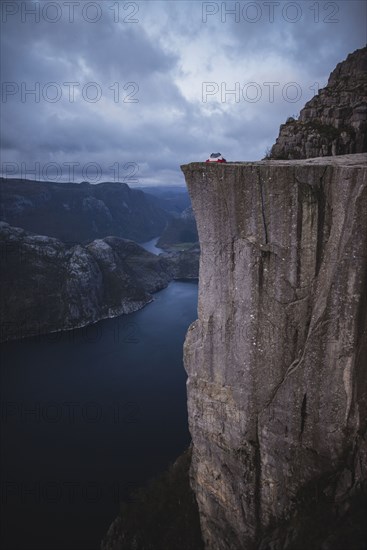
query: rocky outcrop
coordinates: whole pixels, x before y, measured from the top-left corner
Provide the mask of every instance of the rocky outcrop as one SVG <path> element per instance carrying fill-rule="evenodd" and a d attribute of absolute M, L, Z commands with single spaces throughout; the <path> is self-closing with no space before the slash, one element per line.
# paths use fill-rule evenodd
<path fill-rule="evenodd" d="M 367 152 L 367 47 L 354 51 L 346 60 L 338 64 L 330 76 L 326 87 L 320 90 L 318 94 L 309 101 L 301 111 L 298 121 L 291 117 L 281 126 L 279 136 L 271 149 L 270 158 L 277 159 L 296 159 Z"/>
<path fill-rule="evenodd" d="M 135 190 L 123 183 L 102 183 L 94 185 L 86 183 L 58 183 L 0 178 L 0 191 L 1 197 L 0 220 L 34 233 L 53 237 L 69 243 L 84 243 L 111 235 L 142 242 L 149 240 L 161 234 L 171 216 L 157 204 L 157 199 L 139 190 Z"/>
<path fill-rule="evenodd" d="M 85 246 L 78 245 L 68 246 L 54 238 L 30 234 L 19 228 L 14 228 L 0 221 L 1 280 L 2 288 L 0 295 L 1 315 L 1 340 L 11 339 L 80 327 L 97 321 L 101 319 L 135 311 L 152 300 L 152 293 L 165 287 L 170 279 L 162 260 L 158 257 L 146 251 L 134 242 L 116 237 L 110 237 L 96 240 Z"/>
<path fill-rule="evenodd" d="M 191 482 L 198 503 L 203 537 L 208 550 L 330 550 L 363 549 L 366 540 L 367 450 L 366 428 L 367 418 L 367 155 L 346 156 L 295 161 L 267 161 L 213 165 L 194 163 L 182 167 L 189 190 L 198 227 L 201 248 L 198 320 L 192 324 L 187 334 L 184 351 L 188 397 L 189 424 L 193 443 Z"/>

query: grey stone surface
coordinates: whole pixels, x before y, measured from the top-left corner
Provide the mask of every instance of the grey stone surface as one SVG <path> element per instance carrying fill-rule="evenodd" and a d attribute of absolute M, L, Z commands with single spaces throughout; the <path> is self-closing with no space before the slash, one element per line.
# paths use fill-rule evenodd
<path fill-rule="evenodd" d="M 183 167 L 197 223 L 201 248 L 198 319 L 188 330 L 184 351 L 185 365 L 188 375 L 188 413 L 193 445 L 191 481 L 198 503 L 204 540 L 208 550 L 280 550 L 304 548 L 362 549 L 353 513 L 355 502 L 366 496 L 367 345 L 367 154 L 294 161 L 266 161 L 213 165 L 193 163 Z M 300 541 L 303 532 L 305 547 Z"/>
<path fill-rule="evenodd" d="M 350 54 L 345 61 L 339 63 L 331 74 L 326 87 L 320 90 L 318 94 L 309 101 L 301 111 L 298 120 L 290 117 L 285 124 L 281 125 L 279 136 L 271 150 L 270 157 L 276 159 L 291 159 L 360 153 L 367 151 L 367 46 Z"/>

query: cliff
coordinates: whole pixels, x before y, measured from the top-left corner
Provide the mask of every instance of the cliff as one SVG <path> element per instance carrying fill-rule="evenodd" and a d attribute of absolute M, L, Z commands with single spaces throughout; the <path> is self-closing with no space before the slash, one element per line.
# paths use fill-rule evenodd
<path fill-rule="evenodd" d="M 15 227 L 19 227 L 31 232 L 56 238 L 69 243 L 83 243 L 112 235 L 141 242 L 146 241 L 160 235 L 172 216 L 162 208 L 164 201 L 118 182 L 107 182 L 94 185 L 88 184 L 46 182 L 0 178 L 0 194 L 1 198 L 0 219 Z"/>
<path fill-rule="evenodd" d="M 14 228 L 0 221 L 1 282 L 2 288 L 0 295 L 1 317 L 1 340 L 18 338 L 84 326 L 101 319 L 135 311 L 152 300 L 152 293 L 166 287 L 171 277 L 167 273 L 167 265 L 158 257 L 146 251 L 134 242 L 116 237 L 108 237 L 93 241 L 85 246 L 80 245 L 68 246 L 54 238 L 30 234 L 19 228 Z"/>
<path fill-rule="evenodd" d="M 295 161 L 268 161 L 220 164 L 192 163 L 183 167 L 197 223 L 201 248 L 198 320 L 191 325 L 186 338 L 184 353 L 187 381 L 189 424 L 193 445 L 191 482 L 198 504 L 203 537 L 207 550 L 317 550 L 362 550 L 366 539 L 367 449 L 366 429 L 367 419 L 367 155 L 347 155 L 343 156 Z"/>
<path fill-rule="evenodd" d="M 271 149 L 270 158 L 277 159 L 293 159 L 367 152 L 367 46 L 350 54 L 345 61 L 339 63 L 330 75 L 327 86 L 309 101 L 301 111 L 298 121 L 291 117 L 281 126 L 279 136 Z"/>

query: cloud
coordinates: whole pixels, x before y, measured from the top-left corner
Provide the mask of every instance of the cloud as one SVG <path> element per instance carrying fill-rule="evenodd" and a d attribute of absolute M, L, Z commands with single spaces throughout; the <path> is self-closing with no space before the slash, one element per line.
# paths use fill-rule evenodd
<path fill-rule="evenodd" d="M 100 163 L 105 180 L 115 176 L 109 167 L 133 162 L 139 169 L 139 183 L 165 184 L 184 183 L 178 165 L 194 160 L 204 160 L 213 149 L 221 151 L 228 159 L 256 160 L 264 156 L 265 148 L 273 143 L 285 118 L 298 112 L 319 86 L 324 87 L 331 70 L 352 51 L 366 44 L 365 3 L 357 1 L 323 2 L 192 2 L 188 1 L 154 2 L 75 2 L 73 18 L 67 2 L 12 1 L 2 3 L 2 95 L 1 152 L 3 167 L 13 170 L 22 163 L 30 168 L 35 165 L 79 163 L 75 171 L 76 179 L 83 178 L 82 167 L 90 163 Z M 213 90 L 203 102 L 203 90 Z"/>

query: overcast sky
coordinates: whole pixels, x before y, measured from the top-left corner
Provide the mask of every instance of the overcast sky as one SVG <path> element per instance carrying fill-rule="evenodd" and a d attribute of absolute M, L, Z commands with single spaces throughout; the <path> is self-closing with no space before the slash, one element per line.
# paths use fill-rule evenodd
<path fill-rule="evenodd" d="M 29 178 L 101 181 L 124 181 L 137 185 L 185 183 L 179 165 L 190 161 L 205 160 L 211 152 L 220 152 L 229 160 L 259 160 L 274 142 L 281 124 L 289 116 L 296 115 L 317 90 L 325 86 L 330 73 L 349 53 L 366 45 L 366 5 L 365 1 L 231 2 L 171 1 L 120 2 L 105 0 L 97 2 L 61 0 L 42 2 L 2 0 L 1 79 L 2 83 L 1 162 L 2 173 L 19 177 L 26 172 Z"/>

